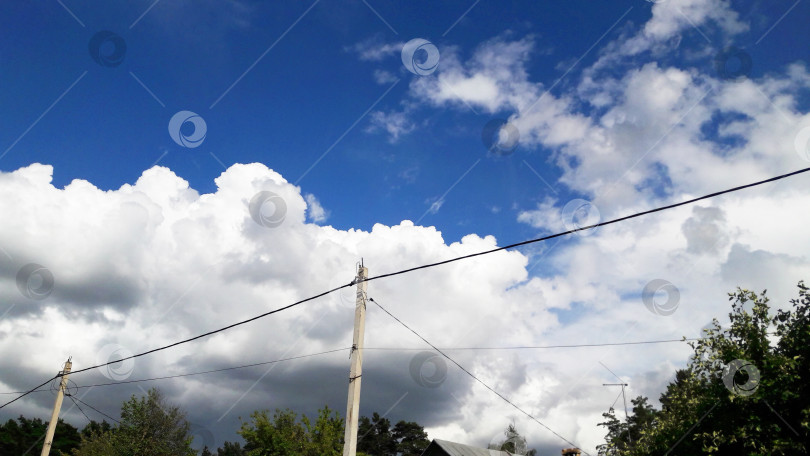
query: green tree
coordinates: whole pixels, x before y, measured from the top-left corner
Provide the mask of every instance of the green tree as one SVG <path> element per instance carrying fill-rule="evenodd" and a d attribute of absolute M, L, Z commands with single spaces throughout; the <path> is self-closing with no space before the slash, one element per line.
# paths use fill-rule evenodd
<path fill-rule="evenodd" d="M 606 443 L 597 446 L 597 450 L 600 455 L 611 456 L 616 456 L 624 454 L 629 450 L 633 443 L 638 441 L 641 437 L 642 431 L 654 425 L 657 412 L 652 405 L 648 403 L 648 398 L 641 396 L 631 400 L 632 406 L 632 412 L 627 421 L 620 421 L 615 414 L 615 410 L 612 408 L 602 416 L 608 420 L 598 425 L 608 428 L 608 433 L 606 437 Z"/>
<path fill-rule="evenodd" d="M 190 447 L 193 437 L 190 433 L 190 424 L 186 421 L 184 412 L 177 407 L 169 404 L 158 390 L 153 388 L 149 390 L 146 396 L 138 398 L 133 396 L 122 405 L 120 423 L 108 430 L 98 429 L 91 430 L 88 437 L 83 436 L 80 447 L 71 453 L 75 456 L 195 456 L 197 452 Z"/>
<path fill-rule="evenodd" d="M 605 420 L 597 425 L 607 428 L 607 433 L 605 437 L 605 443 L 596 446 L 597 451 L 600 456 L 620 456 L 629 450 L 629 445 L 627 437 L 627 423 L 623 422 L 616 417 L 615 410 L 612 406 L 608 412 L 601 414 Z"/>
<path fill-rule="evenodd" d="M 246 452 L 241 446 L 238 442 L 231 442 L 227 441 L 223 443 L 223 447 L 217 449 L 217 456 L 242 456 L 246 455 Z"/>
<path fill-rule="evenodd" d="M 82 437 L 88 438 L 94 433 L 101 433 L 109 431 L 113 428 L 105 419 L 100 424 L 94 420 L 92 420 L 82 429 L 81 434 Z"/>
<path fill-rule="evenodd" d="M 490 444 L 489 449 L 493 449 L 507 452 L 513 454 L 519 455 L 534 456 L 537 454 L 536 449 L 529 449 L 526 440 L 517 430 L 514 424 L 509 424 L 507 428 L 504 432 L 505 438 L 498 443 Z"/>
<path fill-rule="evenodd" d="M 289 409 L 276 411 L 271 419 L 266 411 L 257 411 L 251 414 L 251 421 L 243 421 L 238 432 L 246 442 L 245 449 L 248 456 L 290 456 L 294 455 L 313 456 L 338 456 L 342 454 L 343 421 L 336 412 L 331 411 L 327 406 L 318 411 L 318 416 L 314 425 L 304 414 L 299 421 L 297 413 Z"/>
<path fill-rule="evenodd" d="M 358 423 L 358 451 L 376 456 L 391 456 L 399 454 L 403 456 L 419 456 L 426 449 L 430 442 L 424 428 L 417 423 L 401 420 L 392 429 L 390 421 L 375 412 L 371 418 L 361 416 Z"/>
<path fill-rule="evenodd" d="M 358 437 L 357 450 L 376 456 L 388 456 L 395 455 L 397 451 L 397 442 L 394 437 L 389 420 L 380 416 L 378 413 L 374 412 L 371 419 L 364 416 L 360 417 L 358 424 Z"/>
<path fill-rule="evenodd" d="M 49 423 L 37 418 L 31 420 L 21 416 L 16 420 L 9 420 L 4 424 L 0 424 L 0 454 L 5 455 L 30 454 L 39 453 L 44 443 L 44 437 Z M 80 439 L 78 429 L 60 419 L 59 419 L 56 426 L 52 448 L 53 453 L 57 455 L 59 451 L 69 451 L 78 446 Z"/>
<path fill-rule="evenodd" d="M 810 438 L 810 342 L 810 293 L 801 281 L 798 285 L 798 298 L 791 300 L 792 307 L 771 315 L 765 290 L 759 294 L 741 289 L 728 295 L 732 305 L 730 328 L 722 328 L 716 319 L 704 333 L 704 338 L 690 344 L 694 350 L 687 368 L 678 372 L 661 397 L 662 410 L 658 411 L 642 410 L 646 418 L 639 417 L 634 424 L 617 424 L 615 418 L 603 423 L 608 429 L 607 442 L 599 448 L 611 455 L 641 455 L 669 453 L 673 456 L 699 454 L 769 455 L 808 454 Z M 638 439 L 628 445 L 621 432 L 638 432 Z"/>
<path fill-rule="evenodd" d="M 397 441 L 396 448 L 397 452 L 404 456 L 420 456 L 430 443 L 428 436 L 423 427 L 415 422 L 409 422 L 401 420 L 394 426 L 393 433 L 393 438 Z"/>
<path fill-rule="evenodd" d="M 323 455 L 342 455 L 344 432 L 344 421 L 337 412 L 332 413 L 327 406 L 318 411 L 318 417 L 314 425 L 310 427 L 308 419 L 304 422 L 309 432 L 312 450 L 312 454 Z"/>

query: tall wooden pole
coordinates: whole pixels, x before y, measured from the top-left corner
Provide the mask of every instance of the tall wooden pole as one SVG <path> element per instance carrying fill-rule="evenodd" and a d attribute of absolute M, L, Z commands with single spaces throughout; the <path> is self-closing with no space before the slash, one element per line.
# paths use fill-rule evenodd
<path fill-rule="evenodd" d="M 60 383 L 51 417 L 46 434 L 45 441 L 41 452 L 41 456 L 49 456 L 50 451 L 53 441 L 55 431 L 65 391 L 67 386 L 68 376 L 71 370 L 72 364 L 70 358 L 65 362 L 63 371 L 61 373 L 61 378 Z"/>
<path fill-rule="evenodd" d="M 358 269 L 356 280 L 357 288 L 353 341 L 350 358 L 351 363 L 346 418 L 344 443 L 343 456 L 356 456 L 356 452 L 358 432 L 358 422 L 361 382 L 363 349 L 367 288 L 368 269 L 361 265 Z"/>

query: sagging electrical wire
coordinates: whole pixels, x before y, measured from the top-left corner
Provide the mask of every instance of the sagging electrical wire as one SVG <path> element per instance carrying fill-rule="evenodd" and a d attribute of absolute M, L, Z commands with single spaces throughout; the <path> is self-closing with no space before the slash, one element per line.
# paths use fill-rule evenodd
<path fill-rule="evenodd" d="M 712 193 L 699 197 L 614 219 L 542 237 L 511 244 L 505 246 L 406 269 L 367 278 L 362 281 L 370 281 L 403 274 L 493 253 L 547 240 L 616 223 L 650 214 L 683 206 L 722 195 L 773 182 L 810 171 L 810 167 L 802 169 L 763 180 Z M 266 317 L 327 295 L 339 290 L 357 284 L 355 279 L 350 283 L 340 286 L 288 305 L 227 326 L 170 344 L 114 361 L 74 371 L 74 374 L 144 356 L 197 340 Z M 42 383 L 0 406 L 1 409 L 13 403 L 45 385 L 61 375 L 57 374 Z"/>
<path fill-rule="evenodd" d="M 484 382 L 445 353 L 403 322 L 398 318 L 392 314 L 375 300 L 369 297 L 369 301 L 372 302 L 392 318 L 418 337 L 428 345 L 444 357 L 455 365 L 473 379 L 489 390 L 515 409 L 540 425 L 556 436 L 574 447 L 580 447 L 574 443 L 555 431 L 528 412 L 524 410 L 507 398 Z M 589 453 L 583 451 L 587 455 Z"/>
<path fill-rule="evenodd" d="M 350 350 L 350 348 L 341 348 L 332 350 L 268 361 L 217 369 L 188 373 L 142 379 L 130 380 L 84 385 L 72 385 L 68 388 L 74 390 L 89 388 L 128 384 L 170 379 L 186 377 L 207 374 L 227 371 L 265 365 L 306 358 L 328 354 Z M 42 388 L 31 392 L 43 392 L 51 390 Z M 1 394 L 20 394 L 23 392 L 2 392 Z M 70 379 L 71 384 L 75 383 Z"/>

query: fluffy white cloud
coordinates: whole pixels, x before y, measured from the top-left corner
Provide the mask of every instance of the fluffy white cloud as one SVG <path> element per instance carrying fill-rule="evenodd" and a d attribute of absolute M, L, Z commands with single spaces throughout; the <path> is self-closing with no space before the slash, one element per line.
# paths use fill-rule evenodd
<path fill-rule="evenodd" d="M 311 194 L 306 194 L 305 199 L 307 203 L 308 209 L 307 215 L 308 219 L 316 223 L 320 223 L 324 222 L 329 218 L 330 212 L 324 209 L 320 203 L 315 195 Z"/>
<path fill-rule="evenodd" d="M 0 356 L 19 369 L 0 374 L 0 385 L 6 391 L 23 389 L 48 376 L 70 354 L 77 370 L 117 354 L 136 353 L 239 321 L 351 281 L 355 264 L 361 256 L 374 275 L 496 247 L 494 238 L 469 235 L 448 245 L 437 231 L 405 221 L 395 226 L 375 225 L 370 232 L 307 224 L 305 215 L 313 208 L 294 186 L 262 164 L 235 165 L 218 177 L 216 193 L 200 195 L 167 168 L 151 168 L 135 184 L 104 192 L 79 179 L 61 190 L 51 184 L 52 167 L 37 164 L 0 176 L 0 209 L 10 220 L 0 228 L 0 243 L 7 252 L 0 283 L 4 316 L 0 322 Z M 777 288 L 775 303 L 785 303 L 810 260 L 797 252 L 810 252 L 810 241 L 799 225 L 768 223 L 809 202 L 801 191 L 785 189 L 776 205 L 768 191 L 725 199 L 722 206 L 700 205 L 604 228 L 548 250 L 541 260 L 562 273 L 530 278 L 531 258 L 518 252 L 504 252 L 369 283 L 369 295 L 440 347 L 552 345 L 697 336 L 709 319 L 726 313 L 724 294 L 736 285 Z M 474 374 L 564 436 L 589 449 L 598 443 L 602 432 L 596 425 L 616 394 L 601 387 L 612 375 L 599 365 L 600 361 L 632 383 L 630 394 L 656 395 L 689 353 L 684 344 L 615 348 L 448 352 Z M 390 416 L 422 421 L 433 436 L 486 444 L 513 418 L 537 446 L 558 447 L 560 442 L 450 364 L 439 388 L 420 387 L 419 374 L 429 377 L 434 366 L 413 367 L 414 351 L 375 351 L 380 347 L 421 348 L 423 343 L 372 305 L 368 315 L 363 412 L 385 411 L 403 397 Z M 355 293 L 351 288 L 265 319 L 118 367 L 73 376 L 78 384 L 176 374 L 288 357 L 349 346 Z M 256 408 L 293 406 L 309 412 L 326 403 L 341 411 L 345 400 L 346 351 L 332 355 L 240 371 L 160 382 L 160 386 L 190 410 L 193 422 L 213 430 L 220 440 L 232 439 L 237 419 Z M 656 277 L 671 281 L 682 293 L 677 312 L 667 318 L 648 311 L 639 298 L 642 287 Z M 46 266 L 56 280 L 51 294 L 44 300 L 25 299 L 16 284 L 16 273 L 30 261 Z M 283 197 L 287 209 L 281 225 L 261 226 L 250 212 L 250 201 L 263 190 Z M 136 385 L 91 389 L 85 399 L 111 413 L 127 395 L 141 392 Z M 525 220 L 553 230 L 564 224 L 546 201 L 537 215 L 526 211 Z M 44 414 L 52 403 L 46 394 L 11 406 L 9 413 Z M 763 213 L 762 223 L 752 223 L 750 213 Z M 195 400 L 205 391 L 211 403 Z"/>
<path fill-rule="evenodd" d="M 0 388 L 16 391 L 52 374 L 67 355 L 73 355 L 76 369 L 94 363 L 113 346 L 123 352 L 139 352 L 253 316 L 351 281 L 356 262 L 362 257 L 372 276 L 495 247 L 495 238 L 470 235 L 449 245 L 437 230 L 404 221 L 394 226 L 375 225 L 370 232 L 316 225 L 328 215 L 317 201 L 262 164 L 234 165 L 216 180 L 217 192 L 201 195 L 165 167 L 147 169 L 135 184 L 104 192 L 80 179 L 60 190 L 51 184 L 52 167 L 38 164 L 0 175 L 0 248 L 0 356 L 18 369 L 0 372 Z M 810 115 L 799 108 L 798 94 L 810 87 L 806 66 L 797 63 L 759 80 L 725 81 L 699 68 L 680 68 L 649 60 L 607 71 L 608 62 L 664 49 L 688 27 L 730 36 L 746 28 L 725 1 L 671 0 L 653 5 L 653 18 L 626 41 L 607 44 L 599 60 L 563 92 L 546 94 L 547 85 L 530 80 L 525 68 L 535 46 L 531 37 L 510 41 L 502 37 L 482 43 L 467 62 L 453 48 L 443 48 L 440 69 L 430 77 L 411 79 L 412 100 L 431 106 L 510 113 L 524 146 L 552 151 L 548 159 L 560 166 L 560 182 L 595 205 L 603 220 L 805 166 L 795 144 Z M 773 305 L 784 307 L 810 265 L 810 243 L 801 214 L 810 199 L 795 181 L 787 181 L 545 243 L 537 253 L 504 252 L 369 283 L 369 294 L 439 347 L 552 345 L 695 337 L 711 319 L 728 313 L 725 294 L 738 286 L 771 290 Z M 629 394 L 656 397 L 690 353 L 684 343 L 645 346 L 578 349 L 449 352 L 465 367 L 547 425 L 591 452 L 605 432 L 596 425 L 617 394 L 600 385 L 615 379 L 601 362 L 630 383 Z M 425 423 L 431 436 L 485 445 L 513 418 L 535 446 L 559 449 L 560 441 L 449 364 L 444 382 L 436 388 L 420 387 L 420 365 L 413 369 L 414 351 L 368 350 L 365 355 L 362 414 L 393 408 L 390 416 Z M 343 412 L 348 363 L 345 351 L 333 355 L 214 375 L 172 380 L 159 384 L 191 411 L 191 420 L 216 431 L 220 441 L 233 438 L 237 418 L 257 408 L 292 407 L 310 413 L 325 403 Z M 140 378 L 210 369 L 349 347 L 355 291 L 346 290 L 209 338 L 135 361 L 130 377 Z M 366 342 L 369 347 L 423 348 L 418 339 L 373 306 L 369 308 Z M 583 214 L 560 214 L 568 201 L 561 196 L 520 211 L 518 221 L 547 232 L 561 231 Z M 652 312 L 639 297 L 653 278 L 670 281 L 681 293 L 675 313 L 666 317 Z M 25 299 L 16 274 L 28 263 L 42 264 L 53 274 L 55 285 L 46 300 Z M 372 122 L 395 138 L 414 129 L 405 112 L 372 114 Z M 87 399 L 110 412 L 138 386 L 90 390 Z M 9 414 L 45 415 L 52 401 L 45 394 L 10 406 Z M 398 53 L 400 44 L 357 47 L 362 59 L 375 60 Z M 250 211 L 257 193 L 270 192 L 284 200 L 269 213 Z M 105 380 L 101 371 L 73 377 L 80 385 Z M 42 276 L 27 285 L 38 290 Z"/>
<path fill-rule="evenodd" d="M 616 213 L 634 208 L 651 193 L 663 195 L 704 193 L 745 180 L 755 180 L 794 168 L 802 163 L 794 143 L 802 127 L 810 124 L 808 114 L 798 111 L 799 95 L 810 87 L 807 68 L 799 62 L 761 79 L 727 80 L 706 71 L 714 66 L 678 68 L 654 61 L 631 60 L 635 65 L 620 64 L 608 71 L 606 61 L 629 60 L 627 53 L 616 47 L 616 42 L 607 44 L 598 62 L 583 71 L 573 89 L 552 95 L 541 83 L 530 82 L 525 66 L 534 46 L 531 37 L 510 42 L 498 37 L 482 44 L 468 61 L 462 62 L 453 48 L 443 51 L 441 66 L 435 77 L 415 78 L 411 83 L 411 95 L 426 104 L 460 109 L 477 108 L 492 112 L 513 112 L 508 121 L 520 132 L 520 145 L 530 149 L 540 147 L 553 152 L 550 158 L 562 171 L 560 181 L 570 189 L 593 200 L 603 212 Z M 659 2 L 653 6 L 653 17 L 634 38 L 650 40 L 649 26 L 657 40 L 691 25 L 685 18 L 689 17 L 693 23 L 712 27 L 727 35 L 745 30 L 725 1 L 715 8 L 708 1 Z"/>
<path fill-rule="evenodd" d="M 414 96 L 425 100 L 437 106 L 452 105 L 464 106 L 466 104 L 482 108 L 490 112 L 494 112 L 504 109 L 512 109 L 531 100 L 528 96 L 538 94 L 536 86 L 528 82 L 525 64 L 529 57 L 534 44 L 531 36 L 517 41 L 510 41 L 500 38 L 496 38 L 480 45 L 470 60 L 465 63 L 460 62 L 457 49 L 451 47 L 442 49 L 440 68 L 435 77 L 417 78 L 412 80 L 410 88 Z"/>
<path fill-rule="evenodd" d="M 373 75 L 375 82 L 379 84 L 386 85 L 390 84 L 394 82 L 398 79 L 395 75 L 387 71 L 378 69 L 374 71 Z"/>
<path fill-rule="evenodd" d="M 366 61 L 380 61 L 390 56 L 400 54 L 404 43 L 400 42 L 390 43 L 383 43 L 376 39 L 370 39 L 345 48 L 346 51 L 356 53 L 361 60 Z"/>
<path fill-rule="evenodd" d="M 5 391 L 20 390 L 51 375 L 68 356 L 73 356 L 74 371 L 121 354 L 138 353 L 257 315 L 351 281 L 360 257 L 375 275 L 488 249 L 497 245 L 492 237 L 465 236 L 460 242 L 446 244 L 438 231 L 405 221 L 396 226 L 375 225 L 370 232 L 336 229 L 309 223 L 325 216 L 312 196 L 306 195 L 275 172 L 260 164 L 234 165 L 216 179 L 217 191 L 200 195 L 167 168 L 155 167 L 144 172 L 135 184 L 104 192 L 86 181 L 76 180 L 62 189 L 52 186 L 52 166 L 36 164 L 0 176 L 0 209 L 5 221 L 0 228 L 0 243 L 6 252 L 0 276 L 0 357 L 18 369 L 0 372 L 0 388 Z M 370 283 L 369 294 L 436 344 L 479 346 L 513 344 L 554 324 L 555 318 L 544 309 L 542 296 L 520 291 L 527 276 L 527 258 L 518 252 L 501 252 L 481 261 L 469 261 Z M 349 289 L 253 323 L 117 367 L 73 375 L 77 384 L 162 376 L 276 359 L 350 346 L 355 290 Z M 235 439 L 236 419 L 259 407 L 285 407 L 304 394 L 307 400 L 295 402 L 298 409 L 310 412 L 326 403 L 341 411 L 344 404 L 348 364 L 345 353 L 277 365 L 264 377 L 270 366 L 220 375 L 183 378 L 159 384 L 189 410 L 193 422 L 216 430 L 224 438 Z M 427 405 L 456 403 L 451 393 L 475 401 L 470 380 L 452 367 L 440 389 L 419 387 L 410 365 L 414 351 L 368 351 L 363 413 L 383 412 L 407 392 L 409 398 L 392 414 L 434 425 L 445 423 L 448 415 Z M 425 348 L 422 342 L 376 308 L 369 308 L 366 342 L 369 347 Z M 50 295 L 40 301 L 23 296 L 26 289 L 40 290 L 42 274 L 32 274 L 19 290 L 17 274 L 29 262 L 45 266 L 55 279 Z M 140 391 L 135 383 L 128 389 L 92 389 L 86 400 L 113 414 L 124 397 Z M 39 395 L 8 408 L 10 414 L 41 415 L 52 405 L 47 395 Z M 486 371 L 473 354 L 459 354 L 459 360 L 475 371 Z M 284 203 L 271 199 L 271 213 L 255 199 L 276 194 Z M 209 403 L 201 404 L 194 395 L 213 391 Z M 510 304 L 520 298 L 521 307 Z"/>
<path fill-rule="evenodd" d="M 653 39 L 665 39 L 692 27 L 699 27 L 709 22 L 714 22 L 726 35 L 734 35 L 748 30 L 748 25 L 740 21 L 738 13 L 731 8 L 731 3 L 727 0 L 669 0 L 661 2 L 656 2 L 652 8 L 652 17 L 645 25 L 643 29 L 644 35 Z"/>
<path fill-rule="evenodd" d="M 407 111 L 399 112 L 393 111 L 388 113 L 381 111 L 376 111 L 371 113 L 370 119 L 371 123 L 367 131 L 375 131 L 381 129 L 388 133 L 390 142 L 396 142 L 401 135 L 407 134 L 414 130 L 415 125 L 407 115 Z"/>
<path fill-rule="evenodd" d="M 569 200 L 559 195 L 542 198 L 535 208 L 520 209 L 516 220 L 548 233 L 570 228 L 595 208 L 604 220 L 773 176 L 807 166 L 810 116 L 802 102 L 810 86 L 806 64 L 795 63 L 755 79 L 728 80 L 714 72 L 713 56 L 748 27 L 727 1 L 669 0 L 652 4 L 652 18 L 635 31 L 620 28 L 620 39 L 605 43 L 593 65 L 565 76 L 570 79 L 550 93 L 548 84 L 530 79 L 527 67 L 535 47 L 532 38 L 499 37 L 482 43 L 466 61 L 459 50 L 445 46 L 437 73 L 411 81 L 410 95 L 425 106 L 509 114 L 509 122 L 519 130 L 522 149 L 550 152 L 546 159 L 557 165 L 569 198 L 578 197 L 591 201 L 588 213 L 563 213 Z M 523 340 L 549 342 L 694 337 L 715 317 L 724 322 L 728 309 L 724 296 L 738 286 L 759 291 L 768 288 L 774 306 L 786 308 L 797 283 L 810 268 L 810 240 L 803 229 L 807 221 L 801 210 L 810 204 L 800 177 L 683 208 L 614 225 L 555 243 L 529 256 L 529 270 L 541 263 L 544 271 L 515 291 L 543 297 L 544 309 L 551 310 L 560 323 Z M 556 430 L 592 448 L 604 434 L 595 425 L 616 395 L 600 385 L 614 377 L 598 363 L 603 362 L 630 383 L 630 395 L 645 394 L 655 401 L 666 383 L 683 364 L 689 350 L 681 345 L 662 345 L 631 349 L 596 349 L 592 351 L 523 353 L 513 359 L 507 354 L 493 354 L 494 363 L 504 363 L 499 375 L 481 372 Z M 641 291 L 654 278 L 671 282 L 680 292 L 677 311 L 669 316 L 656 315 L 640 301 Z M 517 412 L 494 402 L 487 411 L 513 417 L 535 442 L 555 442 Z M 686 33 L 709 36 L 714 45 L 702 41 L 675 65 L 665 55 L 679 47 Z M 490 423 L 483 422 L 471 430 L 450 422 L 436 429 L 448 438 L 469 441 L 471 432 L 481 438 Z M 482 414 L 481 402 L 460 403 L 463 414 Z"/>

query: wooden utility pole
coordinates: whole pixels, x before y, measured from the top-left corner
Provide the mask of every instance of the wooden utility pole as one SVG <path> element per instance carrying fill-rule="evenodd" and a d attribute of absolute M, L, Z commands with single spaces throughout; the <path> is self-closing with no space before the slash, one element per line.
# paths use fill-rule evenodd
<path fill-rule="evenodd" d="M 61 379 L 52 414 L 45 437 L 45 441 L 42 449 L 41 456 L 48 456 L 52 445 L 55 431 L 65 391 L 67 387 L 68 376 L 72 366 L 71 360 L 70 358 L 65 362 L 63 371 L 61 373 Z"/>
<path fill-rule="evenodd" d="M 363 349 L 367 288 L 368 269 L 360 264 L 355 281 L 357 288 L 353 340 L 350 357 L 351 361 L 344 442 L 343 456 L 356 456 L 356 452 L 358 432 L 358 420 L 361 382 Z"/>

